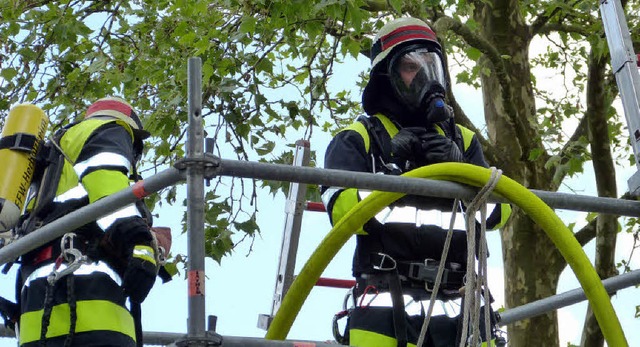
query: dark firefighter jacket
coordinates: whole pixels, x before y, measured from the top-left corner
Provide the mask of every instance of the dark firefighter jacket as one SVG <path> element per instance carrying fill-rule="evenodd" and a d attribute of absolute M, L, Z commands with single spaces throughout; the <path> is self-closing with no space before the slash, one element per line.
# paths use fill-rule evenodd
<path fill-rule="evenodd" d="M 381 212 L 361 229 L 357 231 L 357 244 L 353 265 L 353 273 L 355 277 L 372 272 L 371 255 L 380 252 L 387 254 L 397 260 L 422 262 L 426 259 L 439 260 L 450 221 L 453 204 L 453 199 L 426 197 L 407 197 Z M 389 159 L 391 150 L 391 139 L 399 132 L 399 127 L 387 117 L 379 113 L 370 117 L 362 117 L 336 135 L 328 147 L 325 158 L 325 168 L 364 172 L 383 172 L 382 164 Z M 472 130 L 456 124 L 451 120 L 436 127 L 436 131 L 455 141 L 463 153 L 466 162 L 488 168 L 479 143 Z M 355 205 L 363 198 L 363 192 L 354 188 L 322 187 L 322 198 L 333 224 L 337 223 Z M 466 266 L 466 238 L 463 215 L 458 212 L 451 247 L 447 261 Z M 487 227 L 491 229 L 500 227 L 510 215 L 511 207 L 507 204 L 499 204 L 487 218 Z M 397 211 L 404 211 L 404 216 L 397 217 Z"/>
<path fill-rule="evenodd" d="M 77 240 L 74 246 L 90 256 L 92 263 L 83 265 L 70 276 L 63 277 L 48 289 L 47 278 L 56 265 L 55 260 L 60 253 L 60 238 L 23 256 L 17 288 L 20 293 L 21 314 L 19 324 L 19 344 L 25 347 L 38 346 L 41 338 L 41 332 L 46 331 L 47 346 L 62 346 L 67 336 L 73 330 L 73 346 L 135 346 L 135 335 L 134 320 L 125 305 L 126 298 L 121 287 L 123 270 L 113 259 L 97 250 L 96 240 L 104 240 L 102 235 L 110 233 L 119 223 L 136 221 L 142 217 L 137 208 L 132 204 L 101 218 L 74 231 L 84 243 Z M 68 158 L 64 164 L 53 202 L 47 208 L 44 224 L 129 186 L 129 175 L 134 164 L 133 135 L 129 126 L 122 121 L 111 118 L 89 118 L 69 128 L 60 139 L 60 147 Z M 52 295 L 49 308 L 44 302 L 47 292 Z M 43 327 L 43 316 L 48 316 L 48 326 Z M 59 270 L 67 265 L 63 262 Z M 67 280 L 73 276 L 73 283 Z"/>

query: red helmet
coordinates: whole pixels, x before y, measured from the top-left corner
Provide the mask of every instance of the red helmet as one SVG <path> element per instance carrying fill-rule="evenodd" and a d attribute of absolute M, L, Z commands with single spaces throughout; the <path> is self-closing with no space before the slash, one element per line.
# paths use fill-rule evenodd
<path fill-rule="evenodd" d="M 425 44 L 431 46 L 435 46 L 439 51 L 443 51 L 437 39 L 436 35 L 433 31 L 425 22 L 419 19 L 410 17 L 402 17 L 391 21 L 384 25 L 377 34 L 374 39 L 371 51 L 371 58 L 372 70 L 375 70 L 376 66 L 382 61 L 397 47 L 401 45 L 412 44 Z"/>
<path fill-rule="evenodd" d="M 130 126 L 135 136 L 141 140 L 149 137 L 150 133 L 144 129 L 140 119 L 129 103 L 122 99 L 117 97 L 107 97 L 98 100 L 88 107 L 85 115 L 85 119 L 93 117 L 113 117 L 122 120 Z"/>

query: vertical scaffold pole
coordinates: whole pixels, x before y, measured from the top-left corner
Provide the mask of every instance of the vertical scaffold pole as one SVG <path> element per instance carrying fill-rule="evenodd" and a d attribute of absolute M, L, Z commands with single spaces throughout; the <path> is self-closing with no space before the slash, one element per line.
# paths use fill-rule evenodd
<path fill-rule="evenodd" d="M 203 346 L 207 344 L 196 342 L 205 337 L 205 264 L 204 259 L 205 255 L 204 238 L 204 165 L 198 165 L 204 158 L 204 135 L 202 113 L 202 64 L 200 58 L 196 57 L 188 59 L 188 105 L 189 109 L 187 145 L 186 157 L 190 163 L 187 167 L 187 196 L 188 252 L 188 334 L 189 346 Z"/>

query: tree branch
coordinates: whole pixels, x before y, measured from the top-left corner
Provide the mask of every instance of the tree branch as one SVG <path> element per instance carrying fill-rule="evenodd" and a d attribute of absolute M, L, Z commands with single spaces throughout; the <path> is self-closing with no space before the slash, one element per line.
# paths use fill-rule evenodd
<path fill-rule="evenodd" d="M 592 220 L 586 225 L 574 234 L 575 237 L 582 247 L 583 247 L 592 240 L 596 237 L 596 233 L 597 221 L 599 217 L 598 216 Z"/>
<path fill-rule="evenodd" d="M 544 13 L 537 17 L 529 27 L 530 37 L 532 37 L 538 34 L 543 34 L 543 29 L 553 25 L 548 24 L 549 20 L 562 11 L 564 9 L 560 6 L 555 6 L 553 10 L 548 14 Z M 568 7 L 573 7 L 583 0 L 578 0 L 571 4 L 567 4 Z"/>
<path fill-rule="evenodd" d="M 513 98 L 510 87 L 511 79 L 507 71 L 501 54 L 493 45 L 482 37 L 474 33 L 465 25 L 458 21 L 446 16 L 442 16 L 434 23 L 434 27 L 437 33 L 443 33 L 450 30 L 461 37 L 467 44 L 479 50 L 488 58 L 495 70 L 496 76 L 500 85 L 502 101 L 505 113 L 510 121 L 513 125 L 519 139 L 527 139 L 526 120 L 519 120 L 517 117 L 518 114 L 514 106 Z"/>
<path fill-rule="evenodd" d="M 585 26 L 572 25 L 563 23 L 549 23 L 539 28 L 534 32 L 531 29 L 532 35 L 539 34 L 544 35 L 555 32 L 577 33 L 587 37 L 590 33 Z"/>
<path fill-rule="evenodd" d="M 499 162 L 498 156 L 494 146 L 484 137 L 479 129 L 473 124 L 464 111 L 458 103 L 450 89 L 450 86 L 448 86 L 448 98 L 449 104 L 454 110 L 455 118 L 455 122 L 469 129 L 475 133 L 476 137 L 480 143 L 482 147 L 485 158 L 488 163 L 494 164 Z"/>
<path fill-rule="evenodd" d="M 574 132 L 569 139 L 564 145 L 559 154 L 560 158 L 562 158 L 560 164 L 566 163 L 571 155 L 571 153 L 574 149 L 573 143 L 577 141 L 583 136 L 587 136 L 588 132 L 588 117 L 585 112 Z M 563 178 L 565 173 L 561 173 L 560 170 L 564 170 L 563 165 L 558 165 L 555 169 L 554 175 L 551 177 L 556 177 L 556 175 L 562 175 Z"/>

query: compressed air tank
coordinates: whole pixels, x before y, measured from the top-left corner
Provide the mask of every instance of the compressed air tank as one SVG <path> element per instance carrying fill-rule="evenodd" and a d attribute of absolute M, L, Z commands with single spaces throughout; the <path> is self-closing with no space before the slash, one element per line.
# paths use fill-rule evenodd
<path fill-rule="evenodd" d="M 42 144 L 48 125 L 48 119 L 43 110 L 33 104 L 20 104 L 11 109 L 3 127 L 0 139 L 0 232 L 7 231 L 16 225 L 21 214 L 35 168 L 38 150 Z"/>

